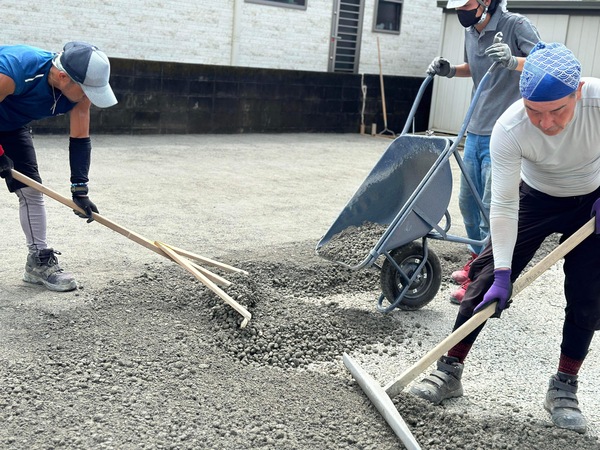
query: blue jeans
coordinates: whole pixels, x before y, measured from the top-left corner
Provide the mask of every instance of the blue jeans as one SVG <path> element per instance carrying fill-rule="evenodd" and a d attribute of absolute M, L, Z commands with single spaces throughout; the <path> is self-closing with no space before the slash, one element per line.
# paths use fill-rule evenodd
<path fill-rule="evenodd" d="M 472 181 L 483 204 L 485 212 L 489 218 L 489 213 L 491 194 L 491 179 L 490 136 L 467 133 L 464 149 L 463 160 L 466 174 Z M 481 210 L 463 175 L 461 181 L 459 196 L 459 205 L 468 238 L 475 240 L 484 240 L 489 233 L 489 227 L 485 220 Z M 469 245 L 470 251 L 477 254 L 481 252 L 483 247 L 479 245 Z"/>

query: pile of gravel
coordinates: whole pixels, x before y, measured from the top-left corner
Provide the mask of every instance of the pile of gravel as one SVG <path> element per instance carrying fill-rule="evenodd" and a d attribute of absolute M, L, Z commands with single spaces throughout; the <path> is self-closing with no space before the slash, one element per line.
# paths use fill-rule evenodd
<path fill-rule="evenodd" d="M 328 260 L 354 268 L 365 260 L 386 231 L 388 227 L 378 223 L 369 222 L 365 222 L 360 226 L 348 226 L 340 232 L 334 235 L 317 250 L 318 255 Z"/>

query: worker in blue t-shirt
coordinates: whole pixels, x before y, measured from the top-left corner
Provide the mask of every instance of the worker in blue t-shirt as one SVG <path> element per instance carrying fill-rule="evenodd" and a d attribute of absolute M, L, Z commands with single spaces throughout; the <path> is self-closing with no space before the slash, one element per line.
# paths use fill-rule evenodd
<path fill-rule="evenodd" d="M 0 177 L 4 178 L 10 192 L 14 192 L 18 196 L 20 221 L 29 250 L 23 278 L 27 283 L 42 284 L 52 291 L 69 291 L 78 287 L 74 277 L 60 268 L 54 249 L 48 247 L 46 236 L 46 211 L 43 196 L 40 192 L 14 179 L 11 173 L 12 168 L 41 183 L 33 141 L 29 129 L 30 122 L 62 114 L 68 113 L 70 118 L 69 158 L 71 173 L 71 190 L 74 203 L 86 213 L 75 213 L 91 222 L 93 213 L 99 211 L 88 196 L 88 173 L 90 164 L 91 144 L 89 133 L 90 121 L 90 104 L 104 108 L 116 104 L 117 100 L 109 84 L 110 64 L 106 55 L 96 47 L 84 42 L 68 42 L 61 53 L 56 53 L 25 45 L 0 46 Z"/>

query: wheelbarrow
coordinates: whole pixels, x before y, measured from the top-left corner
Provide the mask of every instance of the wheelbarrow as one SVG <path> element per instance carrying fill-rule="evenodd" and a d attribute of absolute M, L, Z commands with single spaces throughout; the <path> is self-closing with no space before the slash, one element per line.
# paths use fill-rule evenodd
<path fill-rule="evenodd" d="M 449 160 L 454 157 L 479 207 L 484 221 L 489 225 L 489 217 L 471 179 L 466 172 L 462 158 L 457 150 L 463 137 L 482 89 L 486 84 L 489 74 L 498 66 L 494 63 L 483 78 L 474 94 L 460 131 L 456 137 L 408 134 L 409 129 L 420 101 L 433 76 L 428 74 L 420 87 L 402 132 L 390 145 L 326 233 L 317 244 L 315 252 L 320 256 L 350 269 L 375 268 L 380 270 L 380 281 L 381 293 L 377 301 L 377 310 L 386 313 L 397 307 L 404 310 L 414 310 L 422 308 L 434 298 L 440 288 L 442 275 L 441 265 L 438 257 L 428 244 L 428 239 L 436 239 L 478 246 L 486 245 L 488 238 L 475 240 L 449 233 L 451 225 L 451 217 L 448 208 L 452 192 L 452 173 Z M 358 248 L 356 242 L 368 234 L 365 230 L 369 230 L 369 239 L 375 243 L 364 250 L 364 254 L 344 256 L 344 247 Z M 344 239 L 352 235 L 354 240 L 347 244 Z M 329 248 L 340 249 L 332 252 Z"/>

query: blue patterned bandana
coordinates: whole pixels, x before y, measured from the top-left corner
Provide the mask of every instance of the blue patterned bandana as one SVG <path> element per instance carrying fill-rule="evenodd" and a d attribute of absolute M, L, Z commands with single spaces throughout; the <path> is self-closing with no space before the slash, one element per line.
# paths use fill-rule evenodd
<path fill-rule="evenodd" d="M 520 91 L 523 98 L 532 101 L 553 101 L 565 97 L 578 89 L 581 73 L 581 65 L 570 50 L 560 43 L 549 43 L 539 42 L 531 51 L 525 62 L 520 79 Z"/>

